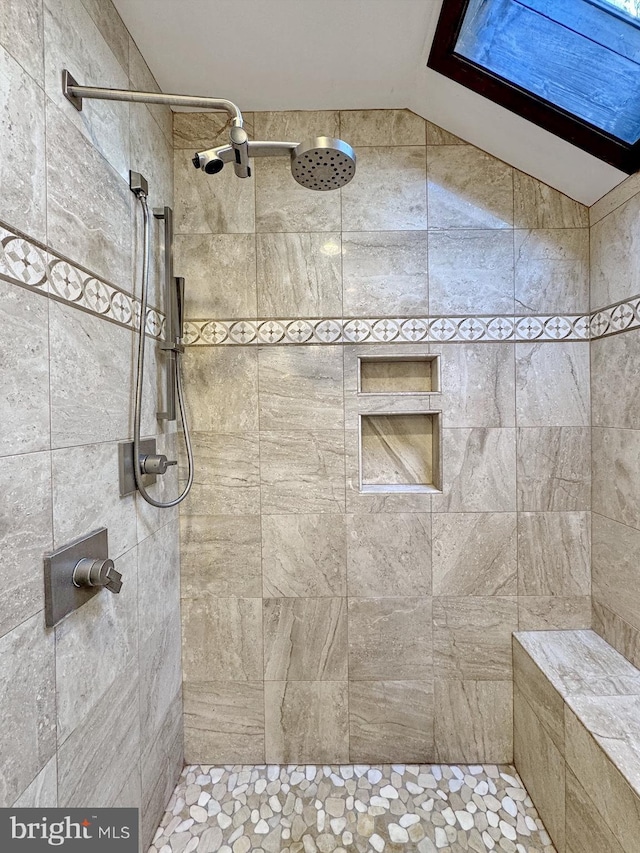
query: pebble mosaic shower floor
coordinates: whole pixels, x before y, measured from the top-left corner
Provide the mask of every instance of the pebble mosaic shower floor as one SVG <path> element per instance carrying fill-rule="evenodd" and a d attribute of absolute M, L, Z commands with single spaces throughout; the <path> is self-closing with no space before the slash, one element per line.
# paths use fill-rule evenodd
<path fill-rule="evenodd" d="M 217 767 L 194 765 L 185 768 L 148 853 L 322 853 L 415 851 L 419 853 L 503 851 L 507 853 L 551 853 L 555 850 L 519 777 L 512 766 L 470 765 L 227 766 Z"/>

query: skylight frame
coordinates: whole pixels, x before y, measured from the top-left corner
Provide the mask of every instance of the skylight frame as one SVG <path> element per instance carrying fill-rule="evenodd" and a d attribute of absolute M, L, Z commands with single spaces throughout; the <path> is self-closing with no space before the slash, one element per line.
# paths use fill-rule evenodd
<path fill-rule="evenodd" d="M 632 174 L 640 170 L 640 140 L 631 144 L 610 134 L 539 96 L 503 78 L 455 52 L 455 47 L 470 0 L 444 0 L 427 65 L 431 69 L 485 97 L 512 112 L 524 118 L 628 174 Z"/>

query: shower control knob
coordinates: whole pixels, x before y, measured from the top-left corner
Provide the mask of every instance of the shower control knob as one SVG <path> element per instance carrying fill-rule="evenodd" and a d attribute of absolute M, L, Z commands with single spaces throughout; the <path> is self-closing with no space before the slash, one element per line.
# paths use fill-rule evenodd
<path fill-rule="evenodd" d="M 78 587 L 103 587 L 115 594 L 120 592 L 122 585 L 122 576 L 115 568 L 113 560 L 105 559 L 83 558 L 75 565 L 73 573 L 73 584 Z"/>
<path fill-rule="evenodd" d="M 165 474 L 169 466 L 178 465 L 176 460 L 171 461 L 167 459 L 166 455 L 162 454 L 149 454 L 140 456 L 140 469 L 143 474 L 161 475 Z"/>

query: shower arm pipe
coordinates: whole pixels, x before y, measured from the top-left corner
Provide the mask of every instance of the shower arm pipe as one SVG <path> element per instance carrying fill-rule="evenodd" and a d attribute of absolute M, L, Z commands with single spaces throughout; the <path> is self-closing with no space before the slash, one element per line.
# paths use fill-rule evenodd
<path fill-rule="evenodd" d="M 173 106 L 187 107 L 205 110 L 226 112 L 230 117 L 234 126 L 243 127 L 243 118 L 239 107 L 230 100 L 208 97 L 175 94 L 157 93 L 118 89 L 81 86 L 77 82 L 67 70 L 62 71 L 62 82 L 63 94 L 74 106 L 77 110 L 81 112 L 83 98 Z"/>
<path fill-rule="evenodd" d="M 274 157 L 290 155 L 293 150 L 300 144 L 299 142 L 279 141 L 258 141 L 248 140 L 248 152 L 250 157 Z M 234 162 L 235 156 L 233 145 L 223 145 L 211 150 L 211 153 L 214 154 L 225 163 Z"/>

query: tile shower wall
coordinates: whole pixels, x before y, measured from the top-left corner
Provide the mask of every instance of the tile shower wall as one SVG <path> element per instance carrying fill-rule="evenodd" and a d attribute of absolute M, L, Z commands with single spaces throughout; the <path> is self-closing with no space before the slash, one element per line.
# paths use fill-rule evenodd
<path fill-rule="evenodd" d="M 636 174 L 591 207 L 591 304 L 598 308 L 623 303 L 612 310 L 602 312 L 603 331 L 623 331 L 594 341 L 591 348 L 593 445 L 592 450 L 593 484 L 593 628 L 636 665 L 640 667 L 640 593 L 638 569 L 640 554 L 640 514 L 638 509 L 640 493 L 640 401 L 638 394 L 638 378 L 640 359 L 640 333 L 633 305 L 640 292 L 638 227 L 640 223 L 640 185 Z M 608 323 L 606 317 L 620 317 L 617 323 Z"/>
<path fill-rule="evenodd" d="M 0 806 L 140 806 L 144 841 L 149 840 L 182 768 L 182 727 L 179 591 L 178 517 L 176 511 L 157 511 L 133 497 L 119 498 L 117 441 L 131 437 L 131 384 L 135 337 L 126 318 L 131 316 L 130 294 L 140 261 L 133 235 L 139 220 L 128 184 L 128 168 L 140 170 L 150 181 L 152 205 L 173 204 L 171 112 L 106 102 L 87 102 L 79 114 L 61 96 L 61 70 L 65 67 L 86 84 L 157 88 L 147 66 L 110 2 L 101 0 L 5 0 L 0 5 L 1 221 L 75 264 L 74 268 L 51 255 L 47 273 L 44 252 L 2 231 L 4 256 L 0 286 L 0 365 L 0 536 L 2 588 L 0 599 L 0 715 L 5 722 L 0 739 Z M 102 525 L 109 527 L 110 552 L 125 580 L 121 595 L 100 594 L 53 629 L 44 628 L 42 553 Z M 175 435 L 159 431 L 154 414 L 159 391 L 151 368 L 144 429 L 173 455 Z M 89 312 L 78 309 L 92 293 L 94 304 Z M 155 343 L 147 344 L 150 362 L 156 362 Z M 125 293 L 118 293 L 98 279 L 106 279 Z M 30 288 L 41 272 L 44 285 Z"/>
<path fill-rule="evenodd" d="M 268 334 L 258 343 L 251 325 L 260 319 L 320 319 L 532 315 L 523 327 L 537 328 L 533 315 L 585 315 L 589 312 L 587 210 L 564 196 L 406 111 L 256 113 L 246 117 L 252 138 L 303 139 L 321 133 L 340 136 L 356 146 L 359 173 L 341 192 L 311 193 L 292 182 L 286 160 L 257 160 L 253 179 L 238 181 L 230 170 L 208 179 L 191 166 L 193 151 L 226 139 L 222 121 L 213 115 L 174 115 L 178 269 L 187 279 L 187 317 L 222 343 L 221 321 L 249 320 L 220 346 L 195 345 L 186 352 L 186 375 L 196 454 L 196 484 L 181 516 L 186 758 L 189 762 L 508 761 L 512 759 L 512 630 L 590 626 L 590 392 L 588 340 L 478 343 L 354 343 L 294 344 Z M 442 392 L 406 403 L 380 398 L 397 411 L 442 410 L 443 494 L 360 494 L 358 483 L 358 412 L 367 404 L 355 391 L 358 354 L 438 355 Z"/>

